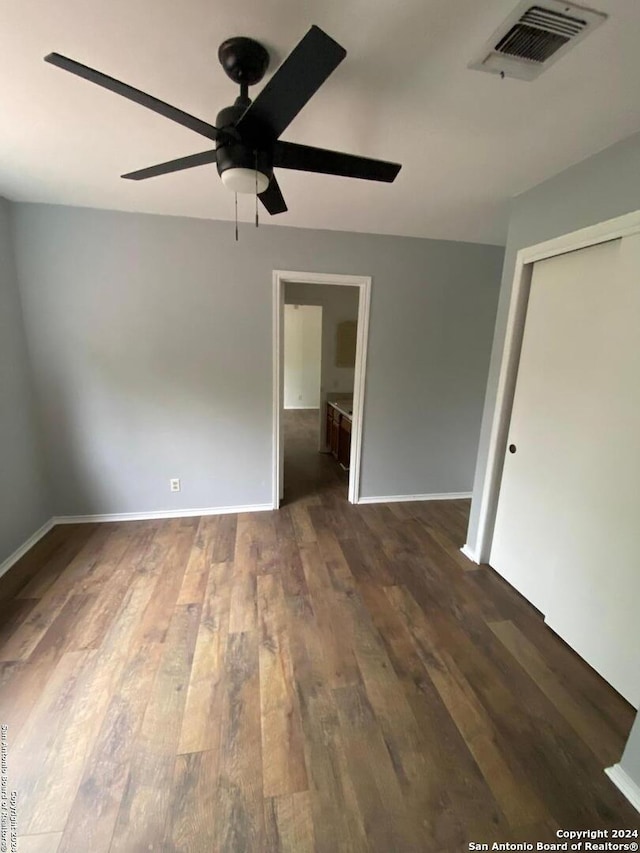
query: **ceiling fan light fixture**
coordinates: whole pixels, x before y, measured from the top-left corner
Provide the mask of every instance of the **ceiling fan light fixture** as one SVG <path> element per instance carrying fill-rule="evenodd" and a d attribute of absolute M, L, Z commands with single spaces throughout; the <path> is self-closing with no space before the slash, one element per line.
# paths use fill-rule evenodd
<path fill-rule="evenodd" d="M 241 194 L 256 194 L 260 194 L 268 188 L 270 180 L 268 176 L 262 172 L 247 168 L 239 167 L 231 167 L 222 172 L 221 177 L 223 183 L 225 187 L 233 192 Z"/>

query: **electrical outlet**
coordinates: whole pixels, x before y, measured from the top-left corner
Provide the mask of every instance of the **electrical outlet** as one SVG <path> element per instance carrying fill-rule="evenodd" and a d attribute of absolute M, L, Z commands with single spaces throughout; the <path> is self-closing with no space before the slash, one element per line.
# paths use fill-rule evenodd
<path fill-rule="evenodd" d="M 170 479 L 170 490 L 173 492 L 179 492 L 181 488 L 180 479 L 178 478 L 174 478 Z"/>

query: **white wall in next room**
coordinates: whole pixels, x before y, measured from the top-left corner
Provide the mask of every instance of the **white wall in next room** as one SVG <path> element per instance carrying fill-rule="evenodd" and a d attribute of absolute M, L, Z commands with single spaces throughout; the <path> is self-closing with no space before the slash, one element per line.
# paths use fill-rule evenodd
<path fill-rule="evenodd" d="M 319 409 L 320 401 L 322 333 L 322 307 L 302 305 L 285 305 L 284 320 L 284 409 Z"/>

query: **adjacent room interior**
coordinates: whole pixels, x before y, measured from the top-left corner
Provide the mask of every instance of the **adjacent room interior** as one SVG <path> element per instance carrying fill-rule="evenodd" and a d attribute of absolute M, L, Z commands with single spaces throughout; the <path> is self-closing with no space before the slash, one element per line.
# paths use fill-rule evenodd
<path fill-rule="evenodd" d="M 356 286 L 287 282 L 284 287 L 283 384 L 283 404 L 284 478 L 282 498 L 285 505 L 288 500 L 334 490 L 346 502 L 351 474 L 351 450 L 354 416 L 354 394 L 358 339 L 359 290 Z"/>
<path fill-rule="evenodd" d="M 588 849 L 587 843 L 637 845 L 640 823 L 640 675 L 637 635 L 640 445 L 640 103 L 640 8 L 634 0 L 598 0 L 593 9 L 553 0 L 422 1 L 396 6 L 234 4 L 73 3 L 25 0 L 2 6 L 3 123 L 0 141 L 0 716 L 3 768 L 2 844 L 21 853 L 426 851 Z"/>

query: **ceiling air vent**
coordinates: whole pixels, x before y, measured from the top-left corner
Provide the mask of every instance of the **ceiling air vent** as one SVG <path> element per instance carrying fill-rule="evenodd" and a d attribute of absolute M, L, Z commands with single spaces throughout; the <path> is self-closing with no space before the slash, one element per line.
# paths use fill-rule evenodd
<path fill-rule="evenodd" d="M 570 49 L 607 18 L 604 14 L 568 3 L 548 0 L 533 5 L 530 0 L 524 0 L 489 40 L 476 60 L 469 64 L 469 68 L 524 80 L 532 80 Z"/>

